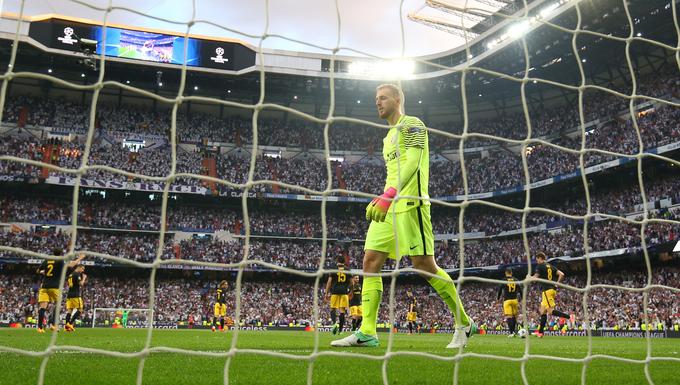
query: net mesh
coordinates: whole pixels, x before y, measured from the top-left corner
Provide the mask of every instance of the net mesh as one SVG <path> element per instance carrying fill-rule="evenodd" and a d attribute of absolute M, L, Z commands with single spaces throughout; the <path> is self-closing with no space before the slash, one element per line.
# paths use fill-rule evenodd
<path fill-rule="evenodd" d="M 186 95 L 187 65 L 183 64 L 177 96 L 167 98 L 119 82 L 104 80 L 106 57 L 100 55 L 98 80 L 93 84 L 79 85 L 45 74 L 13 71 L 19 45 L 21 21 L 17 23 L 8 71 L 1 76 L 0 107 L 4 106 L 10 81 L 19 78 L 41 79 L 67 88 L 92 91 L 89 126 L 79 169 L 70 169 L 7 155 L 0 156 L 0 160 L 29 164 L 76 176 L 74 187 L 69 251 L 64 257 L 56 257 L 8 246 L 0 246 L 3 250 L 30 257 L 72 260 L 77 255 L 76 244 L 79 194 L 82 176 L 92 169 L 163 183 L 160 232 L 155 259 L 150 264 L 85 250 L 86 254 L 123 264 L 150 269 L 148 306 L 151 320 L 154 312 L 156 272 L 160 266 L 178 261 L 161 259 L 166 233 L 166 215 L 171 183 L 178 177 L 203 179 L 245 191 L 242 197 L 243 220 L 245 228 L 245 245 L 241 262 L 222 264 L 184 260 L 183 264 L 238 268 L 236 283 L 235 320 L 241 319 L 241 291 L 244 269 L 254 264 L 296 275 L 315 278 L 313 291 L 318 293 L 321 277 L 336 270 L 324 268 L 327 245 L 326 199 L 330 194 L 344 192 L 366 197 L 374 197 L 366 192 L 332 189 L 329 135 L 330 124 L 342 122 L 361 124 L 385 130 L 389 127 L 358 119 L 335 115 L 335 56 L 341 49 L 380 59 L 372 54 L 339 45 L 342 28 L 339 4 L 336 0 L 337 38 L 335 47 L 322 47 L 269 32 L 269 2 L 265 0 L 265 28 L 259 36 L 250 34 L 196 18 L 196 1 L 192 2 L 191 20 L 184 22 L 146 15 L 133 9 L 113 6 L 99 7 L 84 1 L 72 1 L 103 13 L 102 25 L 106 26 L 111 11 L 125 11 L 169 23 L 186 25 L 185 39 L 195 24 L 204 23 L 244 37 L 260 39 L 257 54 L 259 62 L 259 100 L 250 104 Z M 643 205 L 643 219 L 634 220 L 619 216 L 603 214 L 597 215 L 638 226 L 647 272 L 646 286 L 638 288 L 592 283 L 591 259 L 588 246 L 589 221 L 597 214 L 592 211 L 584 157 L 589 153 L 635 159 L 642 202 L 647 202 L 642 174 L 642 159 L 654 158 L 680 166 L 680 162 L 661 155 L 645 152 L 635 112 L 635 102 L 644 99 L 679 108 L 679 103 L 637 93 L 638 86 L 630 52 L 631 42 L 640 41 L 674 52 L 676 62 L 680 69 L 680 39 L 675 47 L 635 35 L 635 26 L 627 1 L 621 2 L 630 29 L 627 37 L 618 37 L 582 28 L 580 1 L 571 1 L 577 16 L 577 25 L 572 30 L 543 19 L 539 22 L 571 35 L 572 52 L 580 74 L 580 85 L 574 86 L 529 76 L 532 65 L 526 39 L 520 38 L 525 65 L 522 78 L 475 66 L 471 61 L 451 67 L 431 62 L 419 61 L 446 73 L 460 73 L 460 86 L 462 98 L 463 130 L 461 134 L 454 134 L 428 127 L 429 133 L 459 140 L 458 152 L 465 199 L 456 203 L 433 199 L 432 204 L 459 208 L 458 232 L 463 235 L 465 210 L 474 205 L 486 206 L 522 215 L 522 235 L 529 271 L 521 283 L 541 281 L 531 278 L 531 252 L 527 235 L 527 217 L 531 212 L 545 213 L 565 218 L 583 221 L 583 240 L 587 272 L 586 285 L 581 287 L 557 284 L 568 291 L 583 294 L 584 323 L 588 337 L 587 354 L 581 358 L 531 354 L 531 340 L 525 339 L 524 353 L 520 358 L 461 351 L 451 355 L 441 355 L 393 349 L 394 332 L 390 330 L 385 354 L 373 355 L 320 349 L 319 329 L 315 330 L 313 351 L 308 356 L 267 350 L 237 348 L 239 329 L 234 328 L 228 352 L 207 352 L 152 345 L 153 324 L 149 321 L 144 346 L 140 351 L 126 353 L 102 349 L 57 345 L 57 333 L 52 333 L 49 344 L 44 350 L 36 351 L 0 346 L 1 351 L 42 358 L 37 384 L 44 384 L 47 364 L 52 357 L 62 351 L 81 351 L 116 357 L 139 358 L 136 382 L 142 384 L 146 357 L 155 352 L 164 352 L 225 358 L 224 383 L 229 384 L 232 360 L 238 354 L 258 354 L 287 359 L 308 361 L 307 383 L 312 384 L 315 361 L 322 356 L 359 357 L 365 359 L 382 361 L 382 382 L 388 384 L 388 361 L 395 356 L 418 356 L 441 361 L 453 361 L 455 366 L 452 382 L 458 384 L 461 359 L 469 357 L 506 361 L 520 362 L 522 382 L 528 385 L 527 364 L 533 358 L 582 364 L 581 384 L 587 383 L 587 369 L 593 359 L 605 359 L 643 365 L 647 383 L 654 384 L 648 366 L 655 361 L 680 361 L 677 357 L 653 356 L 650 332 L 646 332 L 647 353 L 645 359 L 631 359 L 607 354 L 594 354 L 588 309 L 588 292 L 604 288 L 642 293 L 644 306 L 643 322 L 649 324 L 648 304 L 650 290 L 669 290 L 680 294 L 680 289 L 652 283 L 652 273 L 645 232 L 650 223 L 680 224 L 676 221 L 650 217 L 648 205 Z M 537 143 L 578 156 L 586 203 L 586 215 L 572 215 L 541 207 L 530 207 L 531 188 L 525 188 L 524 207 L 520 209 L 484 200 L 468 199 L 469 190 L 464 148 L 466 141 L 471 139 L 493 140 L 520 146 L 525 186 L 531 184 L 526 148 Z M 171 157 L 171 171 L 165 178 L 141 175 L 102 165 L 92 165 L 88 163 L 94 135 L 97 102 L 103 87 L 116 87 L 172 106 L 170 139 Z M 301 271 L 249 258 L 250 230 L 247 191 L 260 184 L 278 185 L 310 194 L 321 194 L 322 252 L 318 270 L 314 272 Z M 204 101 L 252 111 L 253 151 L 251 155 L 247 182 L 240 184 L 196 174 L 177 172 L 177 115 L 180 104 L 191 101 Z M 275 109 L 323 125 L 324 148 L 327 180 L 325 191 L 316 191 L 299 186 L 268 180 L 254 180 L 258 141 L 258 124 L 260 113 L 265 109 Z M 266 84 L 265 58 L 262 49 L 263 41 L 273 38 L 279 38 L 331 53 L 330 76 L 330 104 L 327 117 L 322 119 L 285 106 L 265 102 Z M 469 131 L 469 123 L 466 78 L 473 71 L 520 84 L 522 106 L 527 126 L 527 136 L 523 139 L 511 139 Z M 574 149 L 533 137 L 526 92 L 528 82 L 538 82 L 578 93 L 578 107 L 580 122 L 580 148 Z M 601 91 L 628 100 L 632 123 L 637 135 L 638 152 L 633 155 L 586 147 L 584 92 L 589 89 Z M 583 34 L 624 43 L 626 60 L 632 85 L 630 94 L 587 83 L 576 39 Z M 465 282 L 501 283 L 505 281 L 464 275 L 465 259 L 464 240 L 461 236 L 459 251 L 459 275 L 454 280 L 460 289 Z M 390 325 L 394 323 L 396 277 L 405 272 L 416 272 L 411 268 L 397 268 L 377 275 L 392 278 L 389 290 Z M 680 37 L 676 1 L 670 1 L 676 34 Z M 526 320 L 528 285 L 524 283 L 521 310 Z M 319 318 L 319 299 L 315 294 L 313 305 L 313 320 L 316 325 Z M 523 15 L 502 17 L 523 20 L 529 17 L 529 7 L 524 0 Z M 402 52 L 405 46 L 404 18 L 400 20 Z M 25 1 L 22 1 L 18 21 L 23 19 Z M 469 42 L 466 38 L 466 56 L 471 59 Z M 58 301 L 56 308 L 57 320 L 62 309 Z M 64 268 L 60 279 L 63 287 L 66 272 Z M 399 6 L 400 12 L 405 4 L 402 0 Z M 475 11 L 466 4 L 465 9 Z"/>

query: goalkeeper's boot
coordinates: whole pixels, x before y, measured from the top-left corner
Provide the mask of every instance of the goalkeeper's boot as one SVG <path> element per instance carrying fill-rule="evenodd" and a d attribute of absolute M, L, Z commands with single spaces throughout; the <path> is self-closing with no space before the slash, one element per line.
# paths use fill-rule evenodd
<path fill-rule="evenodd" d="M 332 334 L 338 334 L 339 326 L 339 324 L 337 323 L 335 323 L 332 328 Z"/>
<path fill-rule="evenodd" d="M 454 335 L 450 343 L 445 347 L 448 349 L 458 349 L 466 346 L 469 337 L 473 334 L 477 332 L 477 327 L 475 323 L 470 319 L 470 325 L 463 327 L 456 327 L 455 330 Z"/>
<path fill-rule="evenodd" d="M 37 328 L 37 332 L 40 333 L 45 333 L 45 330 L 42 328 Z"/>
<path fill-rule="evenodd" d="M 376 336 L 367 335 L 358 330 L 346 337 L 341 339 L 332 341 L 331 344 L 332 347 L 375 347 L 379 346 L 379 341 Z"/>

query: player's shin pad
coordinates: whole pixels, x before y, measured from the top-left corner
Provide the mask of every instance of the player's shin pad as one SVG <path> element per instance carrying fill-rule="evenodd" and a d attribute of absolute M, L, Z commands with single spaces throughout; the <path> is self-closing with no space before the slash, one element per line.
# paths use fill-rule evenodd
<path fill-rule="evenodd" d="M 363 321 L 361 325 L 360 331 L 367 335 L 377 335 L 376 329 L 377 315 L 380 305 L 383 288 L 382 277 L 365 277 L 362 288 Z"/>
<path fill-rule="evenodd" d="M 436 277 L 428 279 L 428 283 L 432 286 L 447 305 L 455 318 L 456 326 L 462 327 L 466 327 L 470 325 L 470 321 L 468 316 L 466 313 L 458 295 L 456 287 L 449 275 L 442 269 L 438 268 L 436 275 L 445 279 L 434 278 Z"/>

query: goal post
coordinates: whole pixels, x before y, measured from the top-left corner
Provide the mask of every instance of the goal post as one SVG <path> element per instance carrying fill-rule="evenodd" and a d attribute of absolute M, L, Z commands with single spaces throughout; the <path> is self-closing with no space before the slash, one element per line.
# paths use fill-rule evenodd
<path fill-rule="evenodd" d="M 430 175 L 432 181 L 437 177 L 453 181 L 445 186 L 448 195 L 453 191 L 460 195 L 432 196 L 432 213 L 445 206 L 458 209 L 458 214 L 450 222 L 457 223 L 456 255 L 451 256 L 451 261 L 456 261 L 457 275 L 450 275 L 459 290 L 468 283 L 503 284 L 503 280 L 467 274 L 466 267 L 473 266 L 476 254 L 475 245 L 483 252 L 487 251 L 491 255 L 498 254 L 499 259 L 503 254 L 514 254 L 507 257 L 523 256 L 520 262 L 525 266 L 527 272 L 520 282 L 522 284 L 522 298 L 518 309 L 524 321 L 520 329 L 527 330 L 529 314 L 537 314 L 528 300 L 530 284 L 538 283 L 533 277 L 532 254 L 539 250 L 530 237 L 529 216 L 539 214 L 572 221 L 567 225 L 581 228 L 572 238 L 582 238 L 575 248 L 583 251 L 584 269 L 579 272 L 585 274 L 585 282 L 582 288 L 561 282 L 558 285 L 565 292 L 583 297 L 580 310 L 584 316 L 578 321 L 583 322 L 587 340 L 587 353 L 583 356 L 568 356 L 558 350 L 553 355 L 545 355 L 535 348 L 540 343 L 525 339 L 523 346 L 515 348 L 522 356 L 512 357 L 503 354 L 487 354 L 470 347 L 468 350 L 447 351 L 447 354 L 421 352 L 416 350 L 401 351 L 402 348 L 394 343 L 395 333 L 393 327 L 381 342 L 387 348 L 379 351 L 381 354 L 370 359 L 382 362 L 381 380 L 384 385 L 391 382 L 388 366 L 394 367 L 393 358 L 408 355 L 437 361 L 450 362 L 454 366 L 450 383 L 459 384 L 459 371 L 464 374 L 465 369 L 459 369 L 466 366 L 462 363 L 470 359 L 512 363 L 519 370 L 524 384 L 531 384 L 526 374 L 529 367 L 535 367 L 536 361 L 545 360 L 581 365 L 580 383 L 586 385 L 588 371 L 597 366 L 591 364 L 596 359 L 616 360 L 644 367 L 647 383 L 654 384 L 648 370 L 654 361 L 680 361 L 680 358 L 661 356 L 658 352 L 653 355 L 652 340 L 649 328 L 643 333 L 647 345 L 647 356 L 641 360 L 613 354 L 599 354 L 593 349 L 591 323 L 596 321 L 596 314 L 592 314 L 589 306 L 593 306 L 592 294 L 595 289 L 607 289 L 643 294 L 643 306 L 640 309 L 639 319 L 646 325 L 652 320 L 651 308 L 655 305 L 649 294 L 655 289 L 677 292 L 678 289 L 652 278 L 652 264 L 646 240 L 649 234 L 646 233 L 647 227 L 652 225 L 674 224 L 680 225 L 680 220 L 657 218 L 646 203 L 648 202 L 643 179 L 643 160 L 654 159 L 679 167 L 680 161 L 644 148 L 647 128 L 639 123 L 642 113 L 636 113 L 637 102 L 647 101 L 680 108 L 680 102 L 676 99 L 663 99 L 657 96 L 647 96 L 645 84 L 638 90 L 638 81 L 641 80 L 634 60 L 639 56 L 631 56 L 631 46 L 636 49 L 640 44 L 650 44 L 673 54 L 674 62 L 680 68 L 680 29 L 676 17 L 678 0 L 669 1 L 665 9 L 645 10 L 644 14 L 636 8 L 630 9 L 631 4 L 643 4 L 647 1 L 636 2 L 619 0 L 620 5 L 606 4 L 608 8 L 602 8 L 602 12 L 617 8 L 617 17 L 623 21 L 617 24 L 617 30 L 597 32 L 603 25 L 594 27 L 595 22 L 599 23 L 606 17 L 601 15 L 600 9 L 582 0 L 554 0 L 546 8 L 537 8 L 547 1 L 518 0 L 516 3 L 521 4 L 521 10 L 512 16 L 503 16 L 505 12 L 496 12 L 497 16 L 510 19 L 513 24 L 493 25 L 488 31 L 488 40 L 468 41 L 466 32 L 465 35 L 465 50 L 456 51 L 456 54 L 427 59 L 425 57 L 415 60 L 419 70 L 429 68 L 437 77 L 425 83 L 427 73 L 419 72 L 406 82 L 420 81 L 422 77 L 423 83 L 413 87 L 431 91 L 422 95 L 447 101 L 440 104 L 431 103 L 428 110 L 422 109 L 415 115 L 422 115 L 426 121 L 431 121 L 425 115 L 430 115 L 431 110 L 433 118 L 439 112 L 441 121 L 445 116 L 461 116 L 461 131 L 450 132 L 434 127 L 425 127 L 431 141 L 439 140 L 451 149 L 450 157 L 457 159 L 456 168 L 460 169 L 446 175 Z M 76 166 L 61 166 L 47 162 L 49 156 L 45 156 L 42 161 L 30 158 L 19 157 L 14 153 L 7 155 L 0 152 L 0 162 L 13 162 L 22 166 L 41 167 L 45 170 L 57 171 L 74 179 L 70 235 L 72 241 L 68 250 L 69 257 L 76 254 L 82 246 L 76 242 L 80 233 L 78 209 L 84 205 L 79 201 L 85 196 L 83 190 L 89 187 L 83 179 L 89 171 L 107 171 L 164 186 L 162 191 L 152 190 L 161 199 L 160 218 L 159 221 L 159 238 L 152 263 L 89 251 L 88 255 L 129 266 L 130 268 L 143 268 L 149 272 L 148 290 L 144 291 L 148 296 L 146 302 L 138 302 L 151 308 L 92 307 L 91 328 L 119 325 L 120 328 L 148 328 L 147 342 L 134 356 L 140 358 L 137 366 L 137 383 L 141 385 L 148 370 L 145 371 L 145 361 L 159 346 L 151 346 L 155 318 L 163 304 L 158 304 L 160 296 L 156 289 L 160 274 L 156 274 L 168 262 L 164 254 L 173 184 L 177 178 L 194 179 L 214 183 L 217 181 L 239 193 L 229 198 L 241 198 L 244 239 L 241 258 L 234 259 L 234 263 L 217 263 L 204 260 L 187 259 L 184 265 L 209 268 L 219 265 L 220 268 L 229 269 L 236 267 L 235 281 L 229 290 L 234 290 L 234 306 L 230 310 L 236 325 L 239 325 L 252 306 L 242 299 L 249 294 L 244 286 L 251 274 L 245 270 L 256 261 L 282 275 L 294 275 L 315 280 L 313 288 L 313 301 L 309 305 L 312 308 L 311 324 L 316 325 L 320 322 L 321 297 L 318 295 L 324 282 L 322 280 L 327 274 L 337 272 L 324 264 L 332 253 L 332 249 L 328 247 L 329 222 L 327 217 L 336 197 L 333 194 L 341 193 L 366 199 L 370 195 L 372 197 L 383 191 L 353 191 L 351 188 L 333 188 L 331 147 L 335 153 L 335 146 L 342 146 L 349 153 L 352 147 L 345 148 L 342 139 L 335 142 L 335 137 L 330 135 L 343 125 L 360 124 L 376 129 L 373 132 L 382 136 L 386 133 L 378 130 L 389 128 L 382 120 L 379 126 L 374 119 L 359 119 L 368 115 L 362 115 L 358 109 L 352 114 L 352 108 L 356 108 L 345 101 L 344 114 L 339 101 L 336 112 L 336 94 L 344 99 L 344 94 L 354 95 L 363 89 L 372 89 L 377 79 L 367 75 L 357 80 L 352 72 L 357 69 L 370 67 L 359 61 L 356 64 L 337 54 L 348 49 L 340 45 L 341 28 L 346 28 L 347 23 L 341 23 L 340 2 L 334 1 L 338 22 L 336 46 L 327 48 L 269 33 L 269 2 L 265 2 L 265 13 L 262 18 L 267 21 L 263 34 L 255 36 L 260 40 L 254 55 L 258 55 L 255 73 L 258 73 L 259 100 L 257 97 L 252 98 L 252 103 L 242 101 L 249 97 L 227 98 L 221 90 L 219 95 L 212 90 L 204 95 L 192 92 L 189 82 L 193 75 L 188 69 L 187 59 L 181 65 L 176 95 L 169 97 L 170 91 L 162 95 L 158 89 L 163 85 L 158 75 L 157 87 L 137 87 L 128 81 L 124 84 L 109 79 L 117 77 L 117 70 L 110 71 L 108 67 L 109 60 L 105 54 L 93 55 L 96 61 L 97 80 L 93 83 L 88 81 L 85 73 L 74 80 L 68 77 L 60 78 L 57 70 L 53 75 L 50 67 L 48 74 L 27 71 L 16 71 L 17 50 L 24 46 L 24 37 L 20 33 L 21 22 L 17 22 L 12 45 L 12 53 L 6 68 L 3 62 L 0 77 L 0 120 L 9 94 L 10 82 L 15 79 L 53 83 L 71 91 L 87 90 L 92 92 L 86 135 L 83 135 L 83 152 Z M 114 93 L 101 93 L 107 86 L 118 90 L 120 96 L 124 93 L 135 93 L 137 96 L 152 99 L 153 105 L 157 104 L 168 107 L 169 127 L 167 127 L 170 172 L 163 176 L 146 175 L 113 167 L 102 157 L 89 157 L 98 134 L 95 133 L 104 129 L 98 125 L 98 99 L 106 100 Z M 319 203 L 322 233 L 321 251 L 318 255 L 318 269 L 312 273 L 288 266 L 286 263 L 262 263 L 257 259 L 257 253 L 250 251 L 254 237 L 251 236 L 251 229 L 255 228 L 249 209 L 255 199 L 260 199 L 263 203 L 269 202 L 260 196 L 262 186 L 279 186 L 294 191 L 306 200 Z M 187 102 L 205 103 L 206 110 L 219 107 L 221 116 L 226 107 L 252 115 L 252 124 L 243 131 L 252 133 L 252 140 L 241 147 L 240 130 L 234 133 L 236 145 L 228 151 L 242 147 L 250 154 L 250 162 L 243 168 L 249 171 L 243 178 L 232 178 L 229 175 L 218 175 L 219 177 L 204 175 L 199 167 L 189 172 L 180 172 L 181 167 L 177 167 L 181 145 L 182 117 L 177 115 L 184 107 L 188 107 Z M 285 181 L 279 175 L 272 176 L 272 179 L 260 178 L 256 164 L 267 164 L 260 161 L 259 154 L 266 147 L 265 135 L 270 135 L 266 116 L 260 116 L 266 109 L 274 109 L 287 115 L 293 115 L 310 124 L 323 124 L 323 155 L 327 177 L 325 186 L 316 187 L 318 190 L 311 189 L 294 183 L 306 184 L 306 180 Z M 315 57 L 311 61 L 324 69 L 319 77 L 318 90 L 327 89 L 328 106 L 325 103 L 326 98 L 320 98 L 318 112 L 328 108 L 327 117 L 319 118 L 316 112 L 313 116 L 303 110 L 301 102 L 292 103 L 289 99 L 298 100 L 297 95 L 284 94 L 279 98 L 279 94 L 270 95 L 278 87 L 264 86 L 268 84 L 288 84 L 288 77 L 279 83 L 279 79 L 270 80 L 275 65 L 287 64 L 290 59 L 287 57 L 278 57 L 262 49 L 265 39 L 280 38 L 296 44 L 306 44 L 327 54 L 322 60 Z M 603 259 L 593 251 L 592 245 L 603 232 L 596 232 L 594 223 L 599 217 L 639 227 L 637 233 L 640 243 L 634 247 L 639 250 L 640 261 L 644 262 L 646 279 L 643 287 L 632 288 L 620 285 L 598 283 L 597 259 Z M 638 219 L 631 219 L 621 214 L 600 213 L 597 204 L 591 205 L 591 184 L 587 175 L 624 164 L 624 161 L 636 164 L 642 211 Z M 314 339 L 306 347 L 301 357 L 281 351 L 274 351 L 262 346 L 243 348 L 241 327 L 237 327 L 228 336 L 229 352 L 220 353 L 220 357 L 224 358 L 223 383 L 226 385 L 234 378 L 235 367 L 238 367 L 234 362 L 245 355 L 265 356 L 307 362 L 307 384 L 311 384 L 320 371 L 319 361 L 330 356 L 364 359 L 369 355 L 352 351 L 328 351 L 329 344 L 319 336 L 321 328 L 313 327 Z M 466 235 L 467 220 L 475 216 L 474 208 L 497 209 L 505 213 L 521 215 L 521 227 L 517 234 L 522 237 L 520 252 L 514 249 L 514 245 L 499 244 L 500 246 L 489 244 L 499 238 L 500 233 L 488 237 L 485 243 L 473 243 L 473 237 Z M 629 111 L 626 126 L 630 132 L 616 136 L 614 135 L 590 135 L 597 130 L 587 125 L 589 116 L 584 99 L 587 93 L 600 91 L 619 99 L 624 99 Z M 536 203 L 548 205 L 533 197 L 541 195 L 534 189 L 566 180 L 553 169 L 560 169 L 561 158 L 579 157 L 577 166 L 568 170 L 576 187 L 580 176 L 583 198 L 575 202 L 584 206 L 574 215 L 569 205 L 534 206 Z M 591 81 L 599 73 L 584 70 L 592 66 L 604 67 L 607 63 L 596 63 L 602 59 L 595 55 L 598 51 L 609 52 L 597 44 L 615 44 L 622 58 L 615 69 L 621 74 L 621 82 L 630 83 L 631 89 L 621 92 L 597 85 Z M 563 97 L 571 101 L 565 104 L 567 112 L 558 115 L 565 115 L 566 124 L 573 124 L 577 119 L 578 132 L 568 139 L 576 143 L 577 149 L 560 143 L 559 139 L 566 133 L 560 128 L 559 122 L 554 122 L 557 128 L 553 129 L 553 121 L 544 122 L 534 115 Z M 655 14 L 672 15 L 675 18 L 664 21 L 670 25 L 672 22 L 675 32 L 672 34 L 677 46 L 651 39 L 654 36 L 636 26 L 640 20 Z M 401 269 L 398 263 L 393 263 L 395 269 L 377 274 L 385 279 L 385 287 L 382 293 L 382 308 L 388 311 L 388 325 L 394 325 L 396 319 L 397 280 L 400 270 L 413 271 L 409 268 Z M 0 351 L 10 350 L 25 356 L 42 357 L 42 364 L 39 366 L 39 384 L 42 385 L 52 358 L 60 354 L 62 338 L 58 339 L 55 333 L 45 348 L 39 351 L 17 350 L 16 348 L 4 346 L 4 340 L 0 341 Z M 508 102 L 508 111 L 521 110 L 518 124 L 515 119 L 506 119 L 500 115 L 500 105 L 505 113 L 506 101 L 498 103 L 497 97 L 503 97 L 505 93 L 488 98 L 486 90 L 501 87 L 501 82 L 513 83 L 513 93 L 519 89 L 520 96 L 513 96 Z M 549 170 L 534 170 L 533 166 L 540 159 L 530 157 L 534 145 L 539 144 L 558 154 L 555 163 L 548 163 Z M 529 39 L 529 33 L 543 24 L 560 33 L 555 35 L 555 40 L 547 41 L 547 46 Z M 197 357 L 215 353 L 205 350 L 210 344 L 200 345 L 197 350 L 160 346 L 163 351 Z M 576 24 L 566 27 L 548 17 L 554 9 L 573 9 L 567 21 L 573 21 Z M 508 126 L 501 128 L 482 120 L 475 122 L 488 109 L 494 107 L 499 112 L 498 126 Z M 192 27 L 202 20 L 196 17 L 195 9 L 189 12 L 191 19 L 177 24 L 187 24 L 184 36 L 186 43 L 193 33 Z M 507 70 L 520 68 L 514 63 L 522 63 L 524 68 L 506 75 L 506 59 L 518 53 L 523 59 L 513 59 L 513 65 L 508 65 Z M 108 17 L 112 12 L 120 12 L 120 7 L 109 7 L 102 12 L 102 25 L 110 24 Z M 512 192 L 519 202 L 523 193 L 523 205 L 520 207 L 511 200 L 498 199 L 502 195 Z M 469 3 L 487 4 L 511 4 L 508 0 L 477 0 Z M 474 162 L 497 155 L 487 148 L 497 147 L 497 152 L 504 156 L 487 163 Z M 595 154 L 603 159 L 613 158 L 605 163 L 590 165 L 587 161 Z M 540 51 L 557 50 L 558 42 L 561 46 L 558 51 L 551 51 L 549 61 L 538 60 Z M 378 72 L 381 62 L 391 63 L 387 57 L 383 60 L 378 55 L 371 55 L 376 60 L 376 70 L 366 70 L 365 72 Z M 399 19 L 402 47 L 406 47 L 404 18 Z M 98 354 L 117 357 L 120 353 L 114 350 L 100 350 Z M 514 167 L 514 173 L 500 176 L 494 171 Z M 516 186 L 513 190 L 494 178 L 506 178 Z M 73 33 L 72 27 L 58 37 L 70 41 Z M 620 23 L 629 31 L 627 36 L 617 36 Z M 283 67 L 282 73 L 289 75 L 297 74 L 298 69 Z M 38 255 L 45 260 L 50 256 L 44 252 L 25 252 L 26 255 Z M 82 346 L 70 347 L 67 349 L 82 352 L 93 350 Z M 15 252 L 17 248 L 0 245 L 0 251 Z M 495 190 L 486 192 L 487 186 L 481 180 L 491 174 L 488 188 Z M 498 53 L 499 65 L 496 62 L 484 62 L 483 59 L 492 58 Z M 374 156 L 372 145 L 364 157 L 369 160 Z M 103 34 L 102 46 L 108 50 L 106 33 Z M 468 17 L 480 13 L 466 6 L 461 10 L 472 10 Z M 420 132 L 420 127 L 409 127 L 408 133 Z M 183 43 L 184 55 L 186 57 L 190 44 Z M 250 33 L 235 31 L 244 38 L 252 36 Z M 413 199 L 398 194 L 393 198 L 397 201 L 400 199 Z M 432 151 L 432 157 L 443 157 L 438 150 Z M 614 140 L 622 142 L 620 147 L 608 144 Z M 65 273 L 61 275 L 60 287 L 64 287 Z M 367 103 L 356 100 L 356 104 L 363 108 Z M 535 180 L 545 173 L 550 179 Z M 371 273 L 357 273 L 364 277 L 377 275 Z M 290 82 L 290 90 L 297 83 L 297 78 Z M 425 244 L 421 217 L 420 233 Z M 399 77 L 384 79 L 385 81 L 399 81 Z M 548 228 L 551 234 L 558 232 L 558 228 Z M 23 1 L 18 20 L 23 18 Z M 465 16 L 465 12 L 449 8 L 453 11 Z M 614 79 L 604 79 L 614 87 Z M 57 314 L 61 308 L 61 302 L 56 303 Z M 305 67 L 303 75 L 313 72 Z M 542 125 L 551 127 L 542 133 Z M 450 262 L 451 266 L 443 266 L 444 268 L 454 268 L 454 262 Z M 605 68 L 611 77 L 613 72 L 610 68 Z M 364 205 L 356 210 L 363 214 Z M 207 148 L 208 143 L 218 143 L 218 140 L 205 142 Z M 550 98 L 543 98 L 543 89 Z M 357 189 L 368 190 L 369 188 L 360 186 Z M 629 234 L 620 234 L 629 238 L 634 238 Z M 193 85 L 193 90 L 198 91 L 198 85 Z M 487 142 L 498 142 L 490 147 Z M 305 90 L 311 94 L 311 85 Z M 589 8 L 594 10 L 583 16 Z M 234 26 L 224 25 L 223 30 Z M 555 247 L 565 248 L 556 242 Z M 488 261 L 481 260 L 488 268 Z M 599 118 L 599 112 L 591 112 Z M 78 1 L 77 3 L 91 3 L 87 1 Z M 322 152 L 309 153 L 316 156 Z M 18 62 L 20 69 L 25 64 Z M 307 57 L 301 63 L 308 63 Z M 489 23 L 494 23 L 495 19 L 490 19 Z M 318 91 L 321 96 L 326 91 Z M 281 105 L 273 102 L 281 100 Z M 274 195 L 261 195 L 266 198 Z M 445 306 L 439 301 L 442 310 Z M 166 82 L 165 90 L 170 88 Z M 618 114 L 613 121 L 619 120 Z M 558 139 L 551 138 L 553 133 Z M 605 16 L 611 20 L 614 16 Z M 162 64 L 165 68 L 171 64 Z M 302 78 L 300 84 L 306 84 Z M 597 126 L 609 129 L 609 126 Z M 276 196 L 293 194 L 275 194 Z M 349 67 L 345 74 L 344 67 Z M 455 99 L 448 96 L 455 94 Z M 423 104 L 430 104 L 426 99 Z M 391 210 L 390 217 L 396 210 Z M 447 28 L 440 23 L 439 27 Z M 398 160 L 401 156 L 395 153 Z M 379 159 L 382 153 L 377 152 Z M 509 50 L 517 48 L 517 52 Z M 316 91 L 316 83 L 312 81 Z M 357 49 L 354 53 L 361 54 Z M 145 14 L 139 11 L 141 17 Z M 396 27 L 396 21 L 391 24 Z M 179 41 L 179 37 L 172 37 Z M 219 52 L 217 56 L 222 60 Z M 450 104 L 453 108 L 448 110 Z"/>
<path fill-rule="evenodd" d="M 151 309 L 145 308 L 101 308 L 95 307 L 93 310 L 91 327 L 94 328 L 100 325 L 108 326 L 119 325 L 123 328 L 127 327 L 129 322 L 134 322 L 135 325 L 146 325 Z M 131 313 L 137 313 L 130 319 L 130 313 Z M 100 320 L 98 324 L 97 318 L 99 314 Z"/>

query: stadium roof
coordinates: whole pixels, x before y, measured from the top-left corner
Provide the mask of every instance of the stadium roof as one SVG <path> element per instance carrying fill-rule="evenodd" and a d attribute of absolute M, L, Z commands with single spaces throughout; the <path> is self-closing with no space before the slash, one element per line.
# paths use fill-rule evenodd
<path fill-rule="evenodd" d="M 397 57 L 406 56 L 436 55 L 464 45 L 466 39 L 471 40 L 484 28 L 479 25 L 501 9 L 516 11 L 515 0 L 404 0 L 400 10 L 400 2 L 392 0 L 349 0 L 337 1 L 338 11 L 334 0 L 277 0 L 269 2 L 269 21 L 268 34 L 281 36 L 267 38 L 262 45 L 266 48 L 302 52 L 331 53 L 318 47 L 334 48 L 337 43 L 338 13 L 340 17 L 340 46 L 355 50 L 342 49 L 338 53 L 342 55 L 359 55 L 364 52 L 383 57 Z M 260 43 L 257 37 L 265 31 L 265 1 L 197 0 L 194 20 L 201 21 L 192 26 L 190 33 L 212 37 L 238 39 L 256 46 Z M 192 1 L 158 1 L 115 0 L 112 5 L 116 8 L 108 15 L 108 22 L 138 28 L 161 30 L 182 34 L 186 32 L 186 23 L 192 19 Z M 67 1 L 63 0 L 25 1 L 24 15 L 31 17 L 49 14 L 76 17 L 101 23 L 110 0 Z M 19 13 L 21 0 L 4 1 L 3 13 Z M 401 28 L 403 22 L 405 41 L 402 47 Z M 307 45 L 280 38 L 282 37 L 311 44 Z"/>

